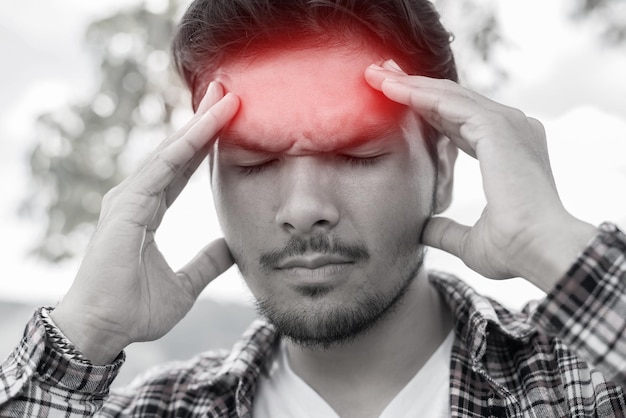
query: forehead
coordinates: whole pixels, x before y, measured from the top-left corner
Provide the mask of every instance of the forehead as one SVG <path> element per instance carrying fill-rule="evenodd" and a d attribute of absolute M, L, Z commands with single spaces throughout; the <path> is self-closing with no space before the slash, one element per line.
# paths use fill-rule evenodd
<path fill-rule="evenodd" d="M 364 72 L 369 64 L 382 62 L 386 57 L 373 49 L 345 46 L 274 49 L 253 58 L 231 60 L 219 68 L 215 78 L 223 84 L 226 90 L 237 94 L 241 100 L 239 113 L 223 133 L 221 142 L 235 141 L 276 151 L 290 149 L 307 149 L 327 151 L 343 146 L 360 138 L 375 137 L 394 128 L 404 113 L 404 107 L 391 102 L 365 82 Z"/>

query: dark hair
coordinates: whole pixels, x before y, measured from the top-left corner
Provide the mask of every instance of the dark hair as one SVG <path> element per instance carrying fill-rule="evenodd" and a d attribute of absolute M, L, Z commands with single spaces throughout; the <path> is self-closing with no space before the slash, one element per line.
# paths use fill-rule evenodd
<path fill-rule="evenodd" d="M 396 59 L 411 73 L 437 78 L 458 79 L 454 58 L 450 48 L 451 35 L 441 26 L 439 14 L 429 0 L 194 0 L 186 11 L 175 33 L 172 45 L 173 56 L 177 69 L 194 96 L 201 92 L 199 83 L 202 75 L 211 73 L 229 56 L 242 54 L 252 46 L 262 45 L 264 41 L 279 39 L 286 40 L 301 37 L 313 39 L 327 38 L 329 33 L 355 31 L 379 42 L 382 47 L 396 54 Z"/>
<path fill-rule="evenodd" d="M 412 74 L 458 81 L 456 66 L 450 44 L 452 37 L 441 24 L 439 14 L 429 0 L 194 0 L 186 11 L 175 33 L 172 45 L 173 56 L 178 71 L 191 91 L 193 104 L 196 108 L 209 80 L 207 76 L 214 72 L 226 58 L 252 55 L 273 41 L 305 40 L 314 43 L 340 42 L 346 38 L 338 35 L 348 35 L 356 33 L 390 52 L 402 67 Z M 431 156 L 435 155 L 434 143 L 439 134 L 427 125 L 423 133 L 426 138 Z"/>

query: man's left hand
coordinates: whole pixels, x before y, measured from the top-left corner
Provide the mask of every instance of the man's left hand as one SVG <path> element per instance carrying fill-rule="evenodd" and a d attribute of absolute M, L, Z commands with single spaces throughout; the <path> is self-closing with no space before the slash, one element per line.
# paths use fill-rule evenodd
<path fill-rule="evenodd" d="M 596 232 L 595 227 L 577 219 L 565 210 L 558 195 L 549 162 L 545 132 L 541 123 L 518 110 L 498 103 L 467 89 L 452 81 L 407 75 L 391 60 L 382 67 L 370 66 L 364 75 L 371 86 L 383 92 L 389 99 L 410 107 L 421 115 L 425 121 L 449 139 L 460 149 L 479 160 L 487 204 L 474 227 L 465 226 L 445 217 L 433 217 L 426 226 L 423 235 L 423 243 L 446 251 L 462 259 L 470 268 L 484 276 L 495 279 L 523 277 L 547 292 L 560 278 Z"/>

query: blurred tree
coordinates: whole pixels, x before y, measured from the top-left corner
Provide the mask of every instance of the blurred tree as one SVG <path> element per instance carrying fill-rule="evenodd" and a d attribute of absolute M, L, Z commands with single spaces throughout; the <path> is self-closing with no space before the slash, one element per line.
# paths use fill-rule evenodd
<path fill-rule="evenodd" d="M 597 24 L 603 39 L 613 46 L 622 45 L 626 45 L 626 1 L 620 0 L 574 0 L 571 13 L 574 20 L 591 22 Z"/>
<path fill-rule="evenodd" d="M 33 251 L 45 260 L 56 261 L 81 253 L 94 228 L 103 195 L 112 187 L 121 181 L 137 163 L 137 158 L 145 154 L 170 132 L 178 112 L 189 114 L 189 97 L 170 66 L 169 42 L 177 17 L 190 0 L 161 0 L 161 10 L 155 10 L 154 1 L 142 4 L 91 24 L 86 35 L 87 46 L 99 63 L 100 86 L 91 99 L 40 116 L 38 120 L 39 140 L 30 157 L 33 187 L 22 208 L 24 214 L 42 214 L 47 221 L 41 240 Z M 508 41 L 502 37 L 495 0 L 436 0 L 446 26 L 454 29 L 456 38 L 453 44 L 461 69 L 466 68 L 471 71 L 460 73 L 464 84 L 484 93 L 492 90 L 506 80 L 506 72 L 494 57 L 497 49 L 508 45 Z M 587 16 L 607 21 L 606 36 L 617 41 L 624 41 L 623 19 L 614 19 L 616 10 L 624 10 L 624 0 L 579 0 L 572 14 L 577 20 Z"/>
<path fill-rule="evenodd" d="M 458 65 L 461 83 L 485 94 L 494 91 L 500 85 L 507 80 L 507 74 L 502 64 L 495 59 L 497 50 L 509 46 L 510 42 L 503 35 L 497 13 L 496 0 L 433 0 L 441 14 L 445 27 L 453 31 L 455 38 L 452 45 Z"/>
<path fill-rule="evenodd" d="M 136 159 L 167 135 L 178 110 L 189 107 L 181 105 L 188 97 L 170 63 L 169 44 L 178 7 L 177 0 L 166 0 L 166 5 L 156 12 L 144 4 L 92 23 L 86 33 L 86 46 L 100 64 L 98 70 L 100 81 L 99 88 L 90 99 L 40 116 L 37 122 L 39 140 L 30 157 L 33 185 L 21 208 L 23 214 L 43 214 L 47 222 L 43 237 L 33 252 L 49 261 L 57 261 L 81 253 L 94 228 L 103 195 L 112 187 L 121 181 L 137 163 Z"/>

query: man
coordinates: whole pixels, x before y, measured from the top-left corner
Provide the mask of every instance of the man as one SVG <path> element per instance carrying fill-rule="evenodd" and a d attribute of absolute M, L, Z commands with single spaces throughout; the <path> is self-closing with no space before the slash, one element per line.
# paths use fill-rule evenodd
<path fill-rule="evenodd" d="M 26 329 L 24 340 L 2 367 L 0 410 L 2 416 L 243 416 L 266 417 L 309 416 L 373 417 L 412 416 L 624 416 L 626 377 L 626 237 L 611 224 L 596 228 L 569 215 L 560 203 L 550 170 L 544 132 L 538 121 L 458 86 L 447 34 L 427 1 L 324 0 L 312 1 L 197 0 L 189 7 L 174 41 L 177 62 L 192 92 L 196 114 L 180 132 L 163 142 L 143 166 L 106 196 L 98 227 L 71 290 L 55 310 L 39 310 Z M 184 316 L 202 289 L 235 261 L 266 319 L 255 323 L 230 353 L 206 353 L 188 362 L 157 370 L 122 392 L 108 394 L 108 388 L 124 360 L 123 349 L 132 342 L 158 339 Z M 179 272 L 173 272 L 157 249 L 153 236 L 164 214 L 206 154 L 210 159 L 213 192 L 225 239 L 213 242 Z M 455 254 L 477 272 L 494 279 L 521 276 L 549 292 L 546 299 L 523 313 L 511 313 L 452 277 L 422 270 L 424 246 L 433 246 Z M 479 159 L 488 204 L 478 222 L 470 228 L 438 216 L 450 203 L 454 162 L 458 148 Z"/>

